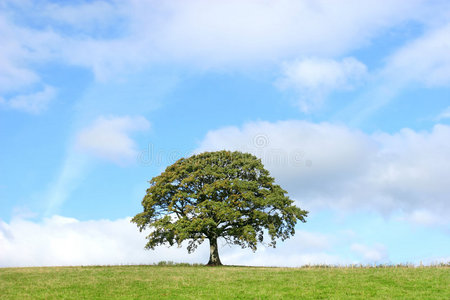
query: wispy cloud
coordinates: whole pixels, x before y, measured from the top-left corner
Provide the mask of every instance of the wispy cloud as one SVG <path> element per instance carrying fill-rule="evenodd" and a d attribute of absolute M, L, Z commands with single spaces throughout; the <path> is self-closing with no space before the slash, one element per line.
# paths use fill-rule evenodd
<path fill-rule="evenodd" d="M 446 119 L 450 119 L 450 106 L 448 107 L 441 112 L 435 119 L 437 121 L 445 120 Z"/>
<path fill-rule="evenodd" d="M 413 211 L 404 217 L 401 218 L 401 220 L 406 220 L 414 224 L 416 224 L 420 226 L 444 226 L 448 223 L 447 216 L 445 215 L 437 215 L 430 212 L 429 210 L 425 209 L 418 209 Z"/>
<path fill-rule="evenodd" d="M 385 263 L 389 262 L 389 260 L 387 250 L 385 246 L 381 244 L 377 244 L 373 246 L 368 246 L 364 244 L 356 243 L 351 245 L 351 250 L 361 256 L 364 263 Z"/>
<path fill-rule="evenodd" d="M 424 34 L 405 44 L 396 50 L 385 59 L 386 63 L 381 69 L 372 71 L 371 80 L 366 90 L 356 100 L 353 105 L 344 109 L 340 114 L 348 115 L 352 123 L 356 125 L 388 104 L 404 91 L 414 87 L 423 87 L 430 88 L 439 87 L 450 88 L 450 42 L 448 36 L 450 36 L 450 23 L 447 22 L 426 30 Z"/>
<path fill-rule="evenodd" d="M 392 80 L 403 82 L 404 84 L 419 83 L 429 87 L 442 86 L 450 86 L 450 38 L 450 23 L 427 32 L 422 36 L 408 43 L 393 53 L 387 60 L 386 68 L 382 71 L 382 75 Z"/>
<path fill-rule="evenodd" d="M 8 108 L 22 111 L 33 114 L 38 114 L 45 110 L 48 106 L 51 101 L 55 98 L 56 94 L 56 90 L 54 87 L 46 85 L 43 90 L 28 94 L 20 94 L 7 100 L 0 101 L 0 105 Z"/>
<path fill-rule="evenodd" d="M 60 169 L 54 179 L 49 185 L 48 189 L 43 196 L 47 204 L 45 215 L 49 216 L 57 212 L 62 205 L 69 199 L 71 194 L 79 185 L 91 168 L 95 166 L 96 159 L 98 159 L 111 162 L 120 166 L 125 166 L 137 161 L 138 155 L 135 142 L 130 136 L 131 132 L 146 130 L 149 128 L 150 124 L 145 118 L 140 116 L 133 117 L 127 116 L 117 117 L 106 117 L 100 116 L 89 126 L 80 130 L 75 134 L 74 141 L 69 146 L 65 157 Z"/>
<path fill-rule="evenodd" d="M 70 196 L 76 189 L 82 181 L 89 169 L 89 159 L 85 156 L 79 155 L 72 150 L 74 149 L 69 149 L 67 154 L 57 175 L 54 180 L 50 183 L 48 188 L 43 197 L 46 202 L 46 207 L 45 216 L 50 216 L 59 210 L 64 203 L 68 200 Z"/>
<path fill-rule="evenodd" d="M 282 74 L 276 83 L 282 90 L 290 89 L 294 90 L 299 98 L 298 104 L 303 112 L 307 112 L 319 106 L 327 95 L 333 91 L 338 90 L 351 90 L 367 76 L 367 67 L 362 63 L 353 57 L 349 57 L 338 61 L 330 59 L 309 58 L 290 62 L 285 62 L 282 66 Z"/>

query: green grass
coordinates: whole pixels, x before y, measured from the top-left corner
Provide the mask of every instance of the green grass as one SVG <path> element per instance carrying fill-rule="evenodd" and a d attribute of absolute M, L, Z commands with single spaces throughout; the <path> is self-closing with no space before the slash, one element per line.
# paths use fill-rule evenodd
<path fill-rule="evenodd" d="M 157 266 L 111 266 L 65 267 L 13 268 L 0 268 L 0 299 L 174 299 L 369 299 L 450 299 L 450 270 L 448 266 L 437 267 L 337 268 L 321 268 L 317 267 L 303 268 L 224 267 L 185 266 L 155 265 Z"/>

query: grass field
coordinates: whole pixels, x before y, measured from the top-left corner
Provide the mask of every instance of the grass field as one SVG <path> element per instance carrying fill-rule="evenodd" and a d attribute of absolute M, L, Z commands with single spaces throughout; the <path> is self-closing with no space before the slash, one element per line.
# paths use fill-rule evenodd
<path fill-rule="evenodd" d="M 450 299 L 450 268 L 446 266 L 439 267 L 335 268 L 279 268 L 245 267 L 165 266 L 91 266 L 89 267 L 50 267 L 28 268 L 0 268 L 0 299 L 159 299 L 365 299 L 369 298 L 382 299 Z"/>

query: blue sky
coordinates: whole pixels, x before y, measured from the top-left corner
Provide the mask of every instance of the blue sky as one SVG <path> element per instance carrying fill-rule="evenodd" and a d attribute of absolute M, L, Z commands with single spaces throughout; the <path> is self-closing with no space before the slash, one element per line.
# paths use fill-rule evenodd
<path fill-rule="evenodd" d="M 190 255 L 185 249 L 161 247 L 154 251 L 144 251 L 145 238 L 128 219 L 141 211 L 140 202 L 151 179 L 177 159 L 198 152 L 224 149 L 250 152 L 261 158 L 271 173 L 301 208 L 311 211 L 306 224 L 298 224 L 296 236 L 272 249 L 261 246 L 256 253 L 225 245 L 220 248 L 222 262 L 226 264 L 277 265 L 375 263 L 425 263 L 448 262 L 450 258 L 450 62 L 450 4 L 446 1 L 303 1 L 299 0 L 267 1 L 49 1 L 5 0 L 0 6 L 0 266 L 151 263 L 163 260 L 205 262 L 208 256 L 206 244 Z"/>

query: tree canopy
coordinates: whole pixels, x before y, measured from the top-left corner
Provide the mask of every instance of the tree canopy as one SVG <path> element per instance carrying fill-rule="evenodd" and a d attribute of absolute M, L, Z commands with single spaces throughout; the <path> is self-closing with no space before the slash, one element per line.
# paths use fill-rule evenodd
<path fill-rule="evenodd" d="M 218 238 L 222 238 L 228 243 L 250 248 L 255 252 L 259 243 L 265 243 L 264 239 L 269 239 L 268 245 L 275 248 L 277 239 L 285 240 L 294 234 L 297 221 L 304 222 L 308 212 L 295 206 L 293 201 L 287 196 L 287 192 L 277 185 L 264 167 L 260 159 L 249 153 L 222 151 L 207 152 L 180 159 L 170 166 L 161 174 L 151 179 L 150 184 L 142 201 L 143 212 L 137 214 L 132 220 L 138 227 L 140 231 L 150 227 L 151 231 L 147 238 L 146 249 L 153 249 L 160 244 L 181 245 L 183 241 L 188 241 L 187 251 L 191 254 L 205 239 L 210 241 L 210 254 L 209 265 L 221 265 L 217 243 Z"/>

